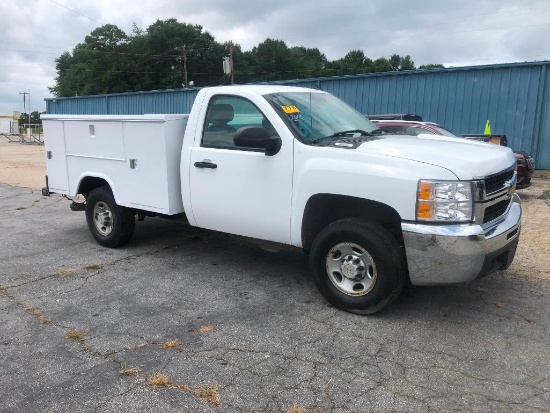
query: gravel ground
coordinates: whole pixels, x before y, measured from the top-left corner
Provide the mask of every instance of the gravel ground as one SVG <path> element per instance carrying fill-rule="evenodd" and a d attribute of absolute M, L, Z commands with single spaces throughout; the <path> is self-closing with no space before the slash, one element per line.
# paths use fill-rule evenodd
<path fill-rule="evenodd" d="M 39 189 L 44 186 L 46 171 L 44 145 L 26 144 L 21 144 L 14 142 L 10 143 L 6 137 L 0 135 L 0 183 L 35 189 Z"/>
<path fill-rule="evenodd" d="M 510 272 L 519 277 L 524 277 L 549 282 L 550 280 L 550 241 L 550 171 L 536 171 L 533 181 L 533 185 L 529 188 L 518 191 L 523 201 L 523 205 L 522 234 L 517 255 Z"/>

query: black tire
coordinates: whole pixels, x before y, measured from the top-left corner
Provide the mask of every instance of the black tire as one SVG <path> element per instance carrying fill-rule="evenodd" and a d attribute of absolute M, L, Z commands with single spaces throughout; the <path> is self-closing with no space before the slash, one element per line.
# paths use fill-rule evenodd
<path fill-rule="evenodd" d="M 99 187 L 91 191 L 87 197 L 85 210 L 87 223 L 90 231 L 95 239 L 100 245 L 111 248 L 119 247 L 127 243 L 132 238 L 135 228 L 135 216 L 132 210 L 128 208 L 122 207 L 116 204 L 112 193 L 109 187 Z"/>
<path fill-rule="evenodd" d="M 371 314 L 380 310 L 392 302 L 402 291 L 406 278 L 406 266 L 404 252 L 393 236 L 382 227 L 376 224 L 361 220 L 350 219 L 334 222 L 323 229 L 314 240 L 310 253 L 310 268 L 315 284 L 326 300 L 336 307 L 349 312 L 359 314 Z"/>

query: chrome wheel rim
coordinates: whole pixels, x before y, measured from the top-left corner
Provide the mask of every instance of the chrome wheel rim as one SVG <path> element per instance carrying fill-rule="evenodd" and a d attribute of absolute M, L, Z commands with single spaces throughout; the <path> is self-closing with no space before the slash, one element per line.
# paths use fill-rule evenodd
<path fill-rule="evenodd" d="M 103 200 L 95 203 L 93 211 L 93 221 L 95 226 L 97 230 L 102 236 L 106 236 L 110 235 L 113 229 L 113 215 L 111 210 L 107 204 Z"/>
<path fill-rule="evenodd" d="M 336 288 L 343 293 L 350 296 L 362 296 L 371 291 L 376 282 L 377 274 L 375 262 L 368 252 L 362 247 L 353 243 L 346 242 L 337 244 L 329 250 L 326 259 L 326 269 L 329 279 Z"/>

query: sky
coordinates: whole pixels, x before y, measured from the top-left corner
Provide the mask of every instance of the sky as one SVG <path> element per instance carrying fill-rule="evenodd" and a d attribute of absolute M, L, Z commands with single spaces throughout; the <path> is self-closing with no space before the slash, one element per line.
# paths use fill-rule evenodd
<path fill-rule="evenodd" d="M 44 98 L 52 97 L 48 89 L 55 84 L 55 59 L 65 52 L 69 52 L 94 29 L 105 24 L 114 24 L 130 35 L 133 23 L 144 30 L 158 19 L 176 18 L 180 22 L 202 25 L 219 42 L 231 40 L 248 50 L 269 38 L 282 40 L 289 46 L 317 47 L 330 60 L 340 59 L 351 50 L 361 49 L 369 58 L 388 57 L 395 53 L 402 56 L 410 55 L 417 66 L 430 63 L 438 63 L 453 67 L 502 63 L 550 60 L 550 3 L 546 0 L 367 0 L 270 0 L 139 0 L 0 0 L 0 111 L 29 111 L 28 96 L 20 93 L 30 92 L 30 111 L 45 111 Z M 22 107 L 26 96 L 26 110 Z"/>

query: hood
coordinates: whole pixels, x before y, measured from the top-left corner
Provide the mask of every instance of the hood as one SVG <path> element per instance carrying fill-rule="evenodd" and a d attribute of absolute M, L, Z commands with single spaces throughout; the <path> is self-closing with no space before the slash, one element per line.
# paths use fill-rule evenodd
<path fill-rule="evenodd" d="M 509 148 L 483 142 L 469 141 L 462 138 L 456 138 L 427 134 L 421 134 L 417 136 L 403 135 L 382 135 L 379 139 L 367 140 L 357 147 L 357 151 L 373 154 L 410 160 L 442 167 L 454 173 L 458 179 L 465 180 L 487 176 L 501 171 L 515 165 L 516 159 L 511 149 Z"/>

